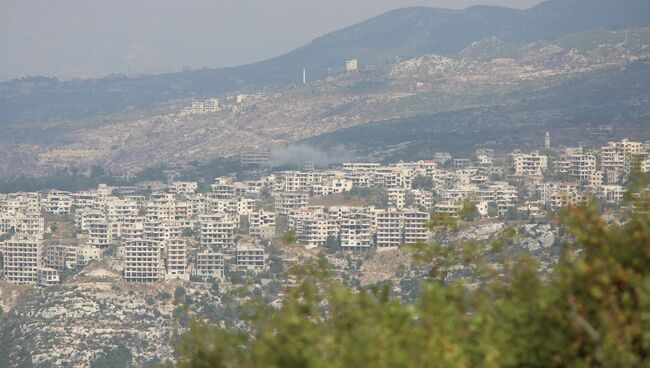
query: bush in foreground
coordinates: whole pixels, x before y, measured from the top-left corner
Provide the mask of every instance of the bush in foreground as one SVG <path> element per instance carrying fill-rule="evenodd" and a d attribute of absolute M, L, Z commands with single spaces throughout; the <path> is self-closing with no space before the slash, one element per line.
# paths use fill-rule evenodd
<path fill-rule="evenodd" d="M 500 272 L 482 272 L 483 287 L 470 291 L 462 282 L 445 281 L 438 267 L 432 267 L 431 279 L 421 282 L 421 295 L 414 304 L 406 304 L 390 294 L 388 289 L 355 290 L 333 279 L 322 261 L 298 267 L 295 272 L 301 281 L 287 292 L 285 303 L 278 309 L 259 303 L 254 303 L 243 308 L 251 328 L 250 332 L 196 324 L 180 344 L 178 367 L 529 367 L 575 366 L 580 367 L 629 367 L 650 365 L 650 217 L 647 211 L 635 212 L 624 225 L 606 224 L 594 207 L 576 207 L 565 210 L 561 220 L 574 237 L 551 274 L 541 276 L 533 258 L 523 255 L 509 259 Z M 441 247 L 416 246 L 418 258 L 437 266 L 442 263 Z M 468 262 L 481 261 L 468 256 Z"/>

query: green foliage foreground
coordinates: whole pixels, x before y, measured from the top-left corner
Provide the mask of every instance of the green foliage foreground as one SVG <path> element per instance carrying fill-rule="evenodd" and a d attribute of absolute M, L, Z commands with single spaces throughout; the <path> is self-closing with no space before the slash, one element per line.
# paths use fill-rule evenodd
<path fill-rule="evenodd" d="M 334 279 L 322 263 L 302 266 L 298 269 L 298 285 L 287 290 L 285 303 L 278 309 L 255 303 L 243 308 L 251 329 L 247 332 L 196 324 L 179 347 L 179 367 L 551 367 L 555 366 L 590 367 L 621 367 L 650 366 L 650 216 L 646 213 L 632 215 L 624 225 L 608 225 L 592 207 L 567 209 L 561 219 L 574 238 L 550 274 L 540 275 L 535 261 L 528 256 L 518 256 L 497 273 L 484 279 L 481 288 L 471 289 L 462 283 L 442 281 L 434 271 L 430 280 L 422 280 L 420 298 L 414 304 L 407 304 L 390 295 L 388 289 L 355 290 Z M 430 250 L 419 253 L 435 263 L 438 255 Z"/>

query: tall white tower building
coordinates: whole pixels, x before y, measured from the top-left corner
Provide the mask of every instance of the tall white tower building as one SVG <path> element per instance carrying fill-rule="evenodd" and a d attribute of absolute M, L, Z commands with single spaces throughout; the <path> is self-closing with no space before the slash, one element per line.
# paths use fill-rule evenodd
<path fill-rule="evenodd" d="M 544 145 L 545 149 L 549 149 L 550 147 L 550 136 L 548 130 L 545 135 Z"/>

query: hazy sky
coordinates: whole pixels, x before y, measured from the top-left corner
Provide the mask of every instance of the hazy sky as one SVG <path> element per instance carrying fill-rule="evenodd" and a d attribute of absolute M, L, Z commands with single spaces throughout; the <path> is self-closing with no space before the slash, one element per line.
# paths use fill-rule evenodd
<path fill-rule="evenodd" d="M 449 8 L 462 8 L 479 4 L 499 5 L 516 8 L 529 8 L 542 0 L 228 0 L 176 0 L 0 0 L 0 79 L 24 75 L 52 75 L 60 77 L 102 76 L 113 72 L 128 73 L 154 73 L 180 70 L 185 65 L 193 68 L 231 66 L 262 60 L 294 49 L 321 35 L 353 24 L 392 9 L 416 5 Z"/>

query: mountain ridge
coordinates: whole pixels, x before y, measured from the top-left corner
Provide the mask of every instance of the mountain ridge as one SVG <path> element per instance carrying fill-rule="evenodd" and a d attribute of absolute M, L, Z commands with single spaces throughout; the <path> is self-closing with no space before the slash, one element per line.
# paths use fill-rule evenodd
<path fill-rule="evenodd" d="M 0 124 L 41 121 L 54 117 L 68 118 L 117 112 L 130 108 L 144 108 L 173 99 L 215 95 L 241 90 L 248 90 L 280 85 L 300 84 L 303 66 L 307 67 L 309 79 L 318 79 L 339 71 L 344 60 L 355 57 L 363 64 L 384 63 L 395 58 L 410 58 L 430 53 L 450 54 L 459 52 L 473 42 L 493 35 L 507 42 L 521 43 L 552 38 L 571 33 L 600 27 L 609 28 L 636 26 L 650 26 L 650 18 L 642 15 L 650 13 L 650 2 L 639 0 L 549 0 L 529 9 L 521 10 L 488 6 L 471 7 L 463 10 L 453 10 L 419 7 L 397 9 L 318 38 L 302 47 L 280 56 L 248 65 L 218 69 L 209 69 L 135 77 L 116 75 L 103 78 L 77 81 L 64 81 L 29 78 L 0 83 Z"/>

